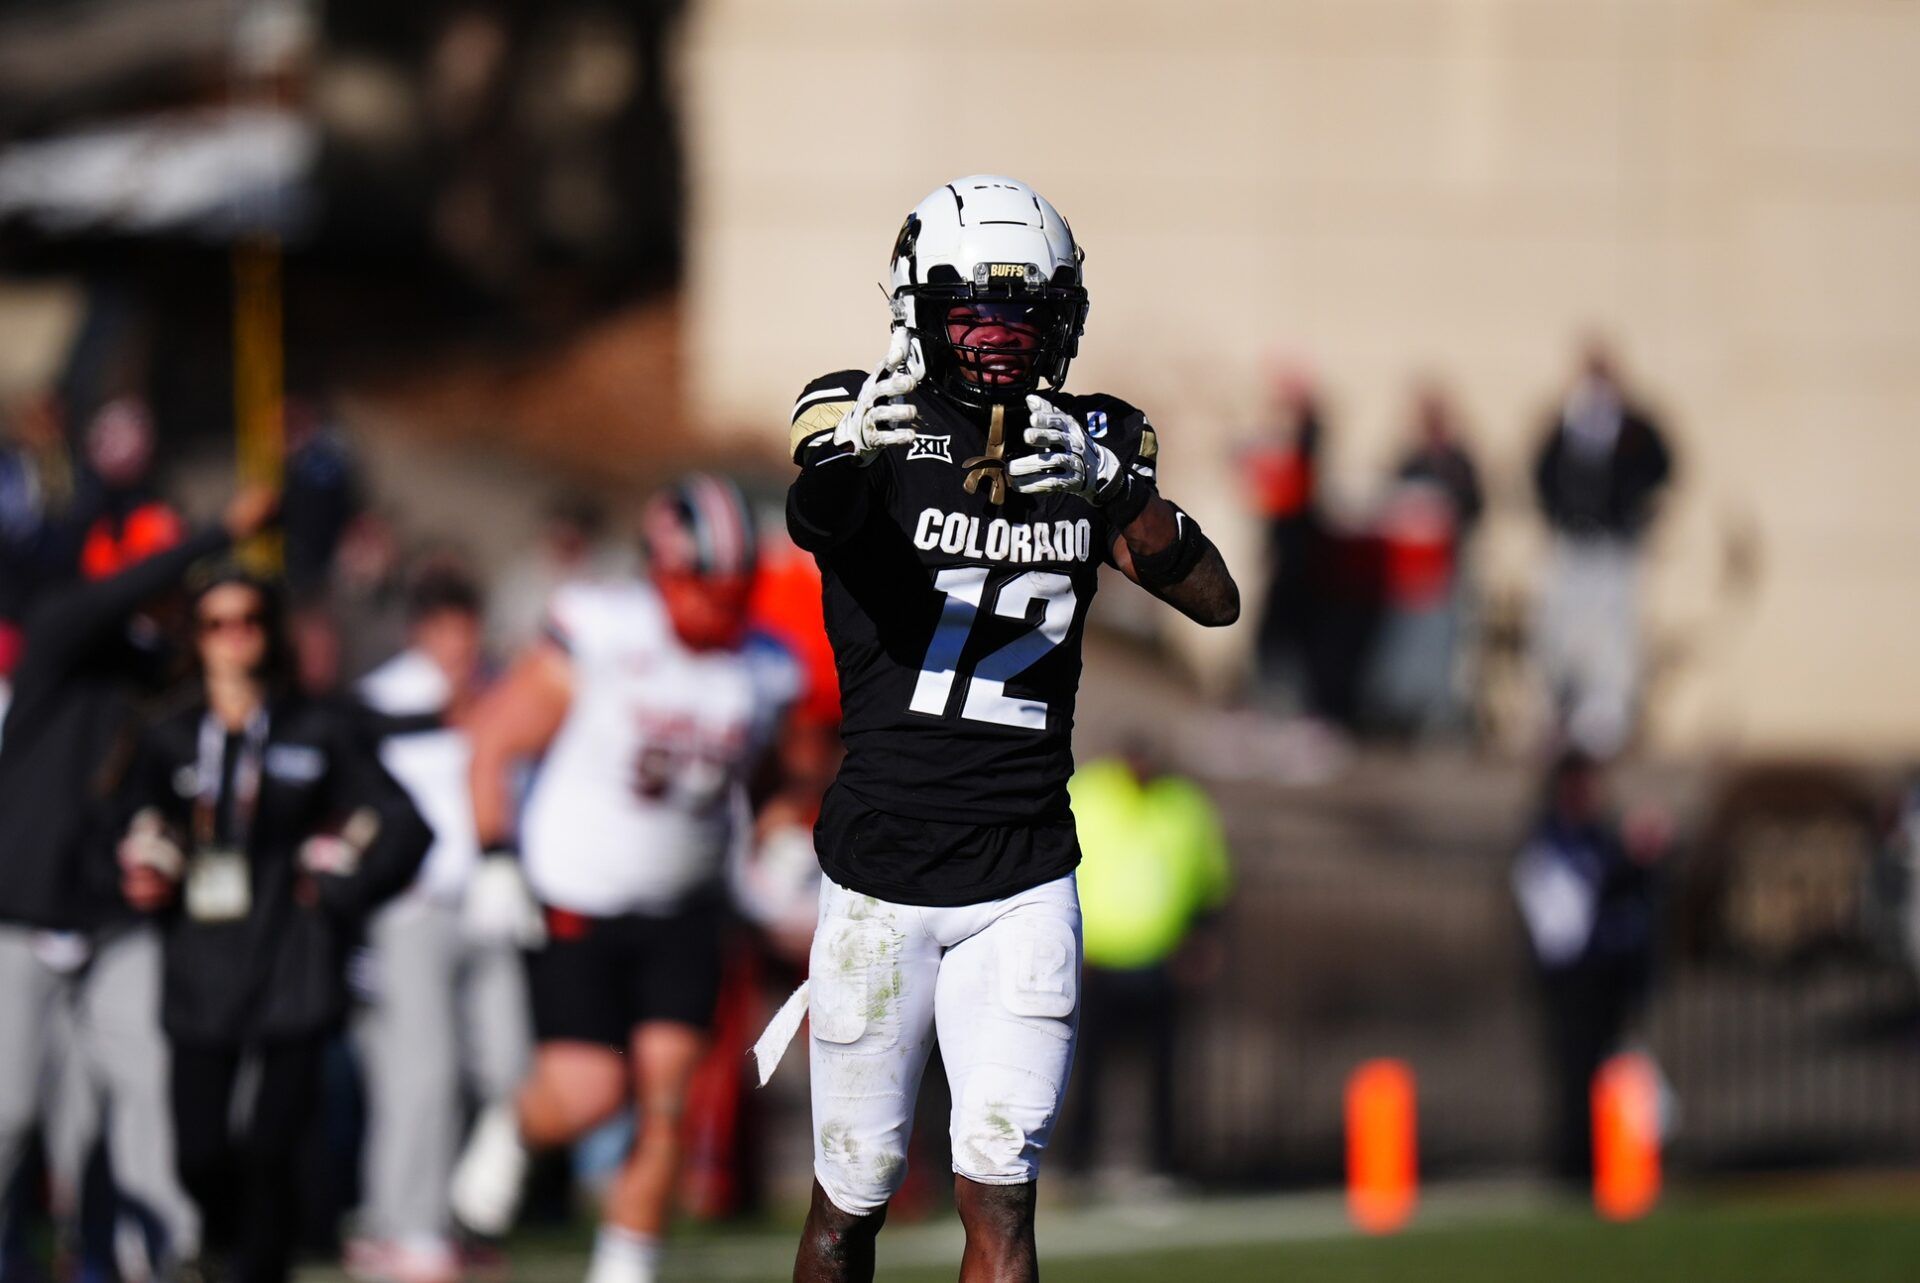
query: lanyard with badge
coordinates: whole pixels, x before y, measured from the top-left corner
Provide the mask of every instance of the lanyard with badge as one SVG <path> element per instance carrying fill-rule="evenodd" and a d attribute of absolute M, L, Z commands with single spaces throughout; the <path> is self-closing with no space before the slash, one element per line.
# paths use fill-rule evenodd
<path fill-rule="evenodd" d="M 194 850 L 186 866 L 185 907 L 189 917 L 198 922 L 228 922 L 246 917 L 251 908 L 251 880 L 247 846 L 259 792 L 268 726 L 265 710 L 255 712 L 244 728 L 234 769 L 226 841 L 221 843 L 218 822 L 225 764 L 226 730 L 210 713 L 200 725 L 196 774 L 197 792 L 193 809 Z"/>

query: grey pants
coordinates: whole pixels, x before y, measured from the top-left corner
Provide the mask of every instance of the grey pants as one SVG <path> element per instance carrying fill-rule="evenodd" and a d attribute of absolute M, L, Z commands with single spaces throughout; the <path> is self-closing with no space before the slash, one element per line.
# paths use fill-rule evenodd
<path fill-rule="evenodd" d="M 60 1100 L 48 1127 L 49 1146 L 59 1167 L 75 1167 L 87 1145 L 73 1135 L 74 1119 L 104 1118 L 109 1156 L 120 1192 L 149 1212 L 167 1234 L 170 1254 L 191 1257 L 198 1249 L 199 1221 L 177 1178 L 169 1099 L 169 1052 L 160 1027 L 161 948 L 157 931 L 143 926 L 93 940 L 91 958 L 74 970 L 56 970 L 35 947 L 40 934 L 29 928 L 0 925 L 0 1180 L 12 1178 L 29 1135 L 51 1100 Z M 79 1179 L 76 1170 L 56 1173 L 65 1181 Z"/>
<path fill-rule="evenodd" d="M 449 1232 L 448 1187 L 462 1138 L 463 1086 L 468 1084 L 483 1105 L 509 1100 L 527 1071 L 532 1044 L 522 958 L 511 945 L 477 946 L 463 938 L 457 909 L 411 898 L 388 907 L 370 926 L 367 983 L 372 998 L 356 1025 L 356 1033 L 365 1068 L 368 1108 L 361 1232 L 373 1237 L 398 1239 L 439 1236 Z"/>
<path fill-rule="evenodd" d="M 1559 536 L 1552 546 L 1549 568 L 1534 618 L 1536 661 L 1563 720 L 1563 729 L 1574 743 L 1592 753 L 1607 757 L 1620 750 L 1631 736 L 1637 712 L 1642 663 L 1639 623 L 1639 550 L 1634 543 L 1608 538 L 1578 539 Z"/>

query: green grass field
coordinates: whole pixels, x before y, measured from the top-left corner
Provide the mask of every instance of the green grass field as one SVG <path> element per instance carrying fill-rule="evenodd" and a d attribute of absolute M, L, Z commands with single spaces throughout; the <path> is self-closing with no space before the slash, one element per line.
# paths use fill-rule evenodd
<path fill-rule="evenodd" d="M 1071 1260 L 1048 1265 L 1043 1274 L 1052 1283 L 1142 1283 L 1181 1280 L 1191 1283 L 1407 1283 L 1459 1280 L 1463 1283 L 1669 1283 L 1825 1283 L 1889 1283 L 1920 1279 L 1920 1214 L 1908 1212 L 1760 1212 L 1750 1208 L 1664 1213 L 1632 1227 L 1613 1227 L 1568 1214 L 1483 1225 L 1411 1232 L 1378 1242 L 1353 1239 Z M 916 1283 L 951 1280 L 955 1271 L 919 1269 L 885 1277 Z"/>
<path fill-rule="evenodd" d="M 1625 1227 L 1599 1223 L 1581 1210 L 1517 1190 L 1444 1191 L 1430 1198 L 1414 1228 L 1391 1238 L 1363 1239 L 1345 1230 L 1337 1198 L 1319 1195 L 1191 1200 L 1177 1204 L 1050 1212 L 1041 1223 L 1043 1277 L 1051 1283 L 1599 1283 L 1910 1283 L 1920 1279 L 1920 1190 L 1901 1182 L 1876 1186 L 1677 1199 L 1646 1220 Z M 693 1231 L 676 1241 L 667 1276 L 672 1283 L 774 1283 L 789 1276 L 792 1229 Z M 891 1231 L 883 1238 L 879 1278 L 887 1283 L 933 1283 L 956 1278 L 960 1239 L 949 1218 Z M 516 1283 L 574 1283 L 585 1274 L 585 1243 L 579 1235 L 525 1237 L 513 1245 L 511 1279 Z M 303 1272 L 302 1283 L 335 1283 L 337 1272 Z"/>

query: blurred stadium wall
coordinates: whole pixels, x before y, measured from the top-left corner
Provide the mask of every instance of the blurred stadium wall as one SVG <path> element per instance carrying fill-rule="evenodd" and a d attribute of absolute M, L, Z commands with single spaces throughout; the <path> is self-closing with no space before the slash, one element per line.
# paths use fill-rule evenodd
<path fill-rule="evenodd" d="M 683 62 L 690 182 L 687 371 L 694 417 L 718 432 L 768 440 L 795 389 L 817 372 L 879 358 L 886 316 L 877 289 L 895 225 L 922 192 L 958 173 L 1005 170 L 1048 192 L 1086 245 L 1094 306 L 1075 380 L 1137 400 L 1163 429 L 1169 487 L 1251 557 L 1251 531 L 1236 527 L 1232 447 L 1251 436 L 1261 411 L 1263 363 L 1278 349 L 1315 367 L 1333 404 L 1335 485 L 1357 492 L 1388 463 L 1411 375 L 1432 369 L 1456 386 L 1497 493 L 1484 574 L 1495 591 L 1526 584 L 1537 548 L 1525 467 L 1584 330 L 1614 335 L 1632 380 L 1666 415 L 1682 452 L 1682 483 L 1659 538 L 1652 593 L 1663 674 L 1654 702 L 1656 739 L 1669 748 L 1873 752 L 1920 749 L 1920 670 L 1908 658 L 1920 621 L 1920 437 L 1920 5 L 1898 0 L 1103 0 L 938 4 L 893 0 L 707 0 L 693 6 Z M 1215 673 L 1239 661 L 1245 637 L 1181 635 Z"/>
<path fill-rule="evenodd" d="M 1168 439 L 1168 486 L 1206 518 L 1257 585 L 1254 533 L 1239 512 L 1233 448 L 1254 436 L 1276 352 L 1315 369 L 1331 402 L 1333 488 L 1360 497 L 1391 455 L 1410 379 L 1431 370 L 1457 388 L 1495 491 L 1482 577 L 1497 597 L 1517 599 L 1537 569 L 1538 533 L 1524 483 L 1533 440 L 1587 329 L 1614 335 L 1633 381 L 1664 413 L 1682 451 L 1682 481 L 1654 558 L 1655 741 L 1674 750 L 1920 751 L 1920 671 L 1907 658 L 1920 618 L 1920 507 L 1911 500 L 1920 394 L 1920 5 L 1908 0 L 981 0 L 628 0 L 394 5 L 377 0 L 20 0 L 0 7 L 0 146 L 13 149 L 149 113 L 240 103 L 265 112 L 232 153 L 245 200 L 280 211 L 279 160 L 318 145 L 317 182 L 332 190 L 316 245 L 288 259 L 288 368 L 341 388 L 364 436 L 441 444 L 449 476 L 485 442 L 617 482 L 693 454 L 755 459 L 779 476 L 783 414 L 807 377 L 881 354 L 885 253 L 904 211 L 939 180 L 984 168 L 1020 174 L 1066 209 L 1089 250 L 1095 304 L 1076 383 L 1105 386 L 1148 407 Z M 145 282 L 158 323 L 150 363 L 211 436 L 225 389 L 224 235 L 236 211 L 214 202 L 160 231 L 125 227 L 180 194 L 111 167 L 6 168 L 5 262 L 31 274 L 0 282 L 0 392 L 43 378 L 80 323 L 70 282 L 117 273 Z M 8 210 L 55 205 L 47 173 L 94 179 L 122 225 L 23 236 Z M 1161 620 L 1217 689 L 1244 663 L 1250 628 L 1206 634 Z"/>

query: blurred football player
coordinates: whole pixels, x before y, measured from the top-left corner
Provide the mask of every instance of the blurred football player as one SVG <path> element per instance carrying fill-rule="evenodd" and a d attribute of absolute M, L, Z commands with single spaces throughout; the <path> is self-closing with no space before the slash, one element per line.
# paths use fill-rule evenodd
<path fill-rule="evenodd" d="M 497 1235 L 510 1224 L 529 1147 L 573 1142 L 632 1102 L 638 1111 L 633 1148 L 607 1196 L 588 1283 L 653 1283 L 681 1155 L 680 1124 L 689 1080 L 705 1045 L 719 983 L 724 860 L 744 816 L 746 786 L 798 685 L 788 653 L 749 634 L 745 623 L 757 552 L 750 510 L 732 482 L 695 474 L 650 500 L 641 520 L 649 576 L 623 583 L 570 585 L 555 594 L 546 638 L 526 652 L 477 712 L 473 725 L 472 801 L 479 840 L 497 859 L 512 856 L 511 765 L 545 753 L 521 823 L 522 868 L 543 913 L 546 942 L 529 960 L 537 1049 L 533 1071 L 513 1107 L 483 1117 L 453 1179 L 453 1210 L 471 1229 Z"/>
<path fill-rule="evenodd" d="M 1088 312 L 1080 249 L 1058 211 L 1022 182 L 979 175 L 941 186 L 909 214 L 893 247 L 891 346 L 874 372 L 839 371 L 807 384 L 794 408 L 789 446 L 800 471 L 788 494 L 789 531 L 822 565 L 827 623 L 842 681 L 846 756 L 816 826 L 825 883 L 811 963 L 811 1063 L 816 1185 L 793 1277 L 803 1283 L 873 1278 L 873 1242 L 903 1176 L 915 1095 L 936 1033 L 949 1078 L 956 1201 L 967 1232 L 962 1280 L 1024 1281 L 1036 1277 L 1033 1216 L 1039 1158 L 1059 1109 L 1076 1036 L 1081 935 L 1074 871 L 1079 855 L 1067 791 L 1083 627 L 1103 562 L 1206 626 L 1232 623 L 1239 593 L 1218 552 L 1193 518 L 1156 493 L 1157 436 L 1142 412 L 1111 395 L 1068 395 L 1062 388 Z"/>

